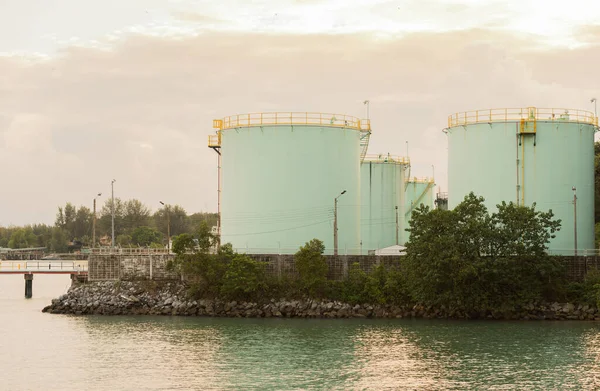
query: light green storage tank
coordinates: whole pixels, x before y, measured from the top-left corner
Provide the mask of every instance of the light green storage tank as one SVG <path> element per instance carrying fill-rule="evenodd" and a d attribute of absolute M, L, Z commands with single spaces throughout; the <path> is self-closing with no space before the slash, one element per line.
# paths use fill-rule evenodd
<path fill-rule="evenodd" d="M 411 178 L 406 182 L 405 199 L 405 213 L 404 218 L 405 230 L 403 230 L 403 243 L 406 243 L 409 239 L 410 233 L 406 229 L 410 228 L 409 222 L 410 222 L 413 210 L 422 205 L 429 207 L 431 211 L 434 207 L 434 193 L 435 183 L 433 178 Z"/>
<path fill-rule="evenodd" d="M 370 132 L 369 122 L 345 115 L 312 113 L 262 113 L 230 116 L 222 120 L 215 120 L 213 126 L 219 129 L 216 135 L 209 138 L 209 146 L 220 152 L 219 199 L 221 244 L 231 243 L 237 251 L 251 253 L 295 253 L 299 247 L 314 238 L 324 241 L 327 254 L 332 254 L 334 247 L 334 199 L 339 196 L 337 205 L 338 223 L 338 254 L 356 254 L 360 252 L 360 168 L 361 152 L 367 148 L 361 142 Z"/>
<path fill-rule="evenodd" d="M 408 158 L 392 156 L 388 155 L 368 155 L 361 165 L 361 233 L 363 254 L 367 254 L 372 250 L 380 249 L 402 243 L 402 234 L 405 222 L 404 215 L 405 203 L 404 199 L 405 177 L 406 170 L 409 166 Z"/>
<path fill-rule="evenodd" d="M 449 208 L 455 207 L 471 191 L 486 199 L 486 205 L 491 214 L 496 211 L 496 205 L 503 201 L 529 205 L 535 202 L 538 210 L 546 211 L 552 209 L 556 218 L 562 219 L 562 229 L 550 243 L 549 248 L 552 253 L 570 255 L 575 254 L 574 199 L 574 187 L 577 195 L 577 246 L 580 254 L 594 247 L 594 133 L 597 127 L 597 118 L 593 113 L 579 110 L 529 108 L 481 110 L 450 115 L 447 130 L 449 164 L 448 168 Z"/>

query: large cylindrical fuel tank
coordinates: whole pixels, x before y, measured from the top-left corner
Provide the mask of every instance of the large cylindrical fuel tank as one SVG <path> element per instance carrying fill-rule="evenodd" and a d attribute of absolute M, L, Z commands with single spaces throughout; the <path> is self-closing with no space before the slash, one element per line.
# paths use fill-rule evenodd
<path fill-rule="evenodd" d="M 594 133 L 597 127 L 597 117 L 589 111 L 527 107 L 529 108 L 481 110 L 450 115 L 447 129 L 449 162 L 448 169 L 449 208 L 455 207 L 470 191 L 485 198 L 489 213 L 495 212 L 497 204 L 510 201 L 529 206 L 536 202 L 536 209 L 546 211 L 551 209 L 557 218 L 562 220 L 562 228 L 550 242 L 549 248 L 554 254 L 572 255 L 575 251 L 575 233 L 577 233 L 577 246 L 581 254 L 587 249 L 594 249 Z M 575 227 L 575 194 L 577 213 Z"/>
<path fill-rule="evenodd" d="M 314 238 L 322 240 L 326 247 L 326 253 L 332 254 L 334 243 L 334 209 L 337 196 L 338 254 L 357 254 L 360 250 L 360 160 L 361 152 L 360 137 L 365 125 L 358 118 L 342 115 L 311 113 L 264 113 L 238 115 L 215 121 L 218 131 L 221 159 L 221 244 L 230 242 L 237 251 L 251 253 L 294 253 L 306 242 Z"/>

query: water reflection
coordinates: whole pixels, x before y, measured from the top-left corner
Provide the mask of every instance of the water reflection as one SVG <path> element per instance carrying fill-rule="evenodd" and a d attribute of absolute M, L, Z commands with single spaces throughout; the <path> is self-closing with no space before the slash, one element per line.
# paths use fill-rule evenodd
<path fill-rule="evenodd" d="M 140 389 L 209 389 L 214 390 L 229 389 L 233 387 L 229 382 L 228 374 L 223 372 L 219 352 L 223 345 L 222 331 L 207 322 L 200 327 L 194 322 L 184 318 L 158 317 L 82 317 L 89 338 L 94 341 L 88 353 L 85 361 L 102 363 L 90 372 L 92 382 L 106 389 L 122 389 L 126 385 Z"/>
<path fill-rule="evenodd" d="M 358 389 L 426 389 L 431 390 L 448 389 L 454 384 L 447 379 L 455 369 L 451 364 L 456 361 L 449 359 L 451 355 L 444 355 L 443 350 L 444 341 L 440 341 L 433 346 L 420 345 L 419 336 L 405 326 L 395 327 L 387 325 L 368 328 L 359 333 L 355 338 L 358 344 L 355 355 L 360 372 L 356 377 L 357 381 L 353 385 Z"/>
<path fill-rule="evenodd" d="M 0 339 L 1 389 L 101 390 L 130 389 L 161 390 L 191 389 L 204 390 L 296 390 L 475 389 L 497 390 L 512 389 L 554 390 L 559 389 L 600 389 L 600 325 L 590 322 L 481 322 L 398 320 L 235 319 L 157 317 L 78 317 L 43 314 L 39 311 L 49 300 L 25 300 L 21 297 L 0 301 Z M 23 285 L 20 278 L 11 286 L 0 286 L 0 291 L 11 292 Z"/>

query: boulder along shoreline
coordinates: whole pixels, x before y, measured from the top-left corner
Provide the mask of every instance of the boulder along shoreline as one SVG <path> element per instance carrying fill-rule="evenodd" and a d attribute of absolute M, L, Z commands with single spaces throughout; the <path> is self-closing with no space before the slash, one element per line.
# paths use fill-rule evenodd
<path fill-rule="evenodd" d="M 52 301 L 42 312 L 57 314 L 86 315 L 157 315 L 268 318 L 378 318 L 479 319 L 518 320 L 581 320 L 600 321 L 600 313 L 596 307 L 566 303 L 553 303 L 531 304 L 523 308 L 473 313 L 457 310 L 450 311 L 437 308 L 429 308 L 418 305 L 411 306 L 370 304 L 351 304 L 325 299 L 308 299 L 298 300 L 272 299 L 261 302 L 247 302 L 204 299 L 196 300 L 187 297 L 187 285 L 182 282 L 114 281 L 103 281 L 74 284 L 67 293 Z"/>

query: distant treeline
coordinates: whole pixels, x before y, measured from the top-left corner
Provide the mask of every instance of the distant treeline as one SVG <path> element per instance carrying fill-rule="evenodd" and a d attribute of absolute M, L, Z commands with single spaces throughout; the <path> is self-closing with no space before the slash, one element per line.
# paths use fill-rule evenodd
<path fill-rule="evenodd" d="M 179 205 L 166 205 L 154 212 L 140 201 L 136 199 L 123 201 L 115 197 L 115 242 L 121 246 L 166 246 L 168 221 L 170 221 L 170 231 L 171 237 L 184 233 L 194 232 L 201 222 L 206 222 L 209 227 L 217 225 L 218 213 L 196 213 L 188 215 L 184 208 Z M 44 247 L 53 252 L 66 252 L 83 246 L 87 247 L 92 245 L 93 212 L 87 207 L 83 206 L 77 207 L 71 203 L 66 203 L 65 207 L 58 207 L 54 226 L 39 224 L 23 226 L 0 227 L 0 247 L 18 248 L 37 247 Z M 96 245 L 110 245 L 112 220 L 111 216 L 112 202 L 109 198 L 97 212 L 96 225 Z"/>

